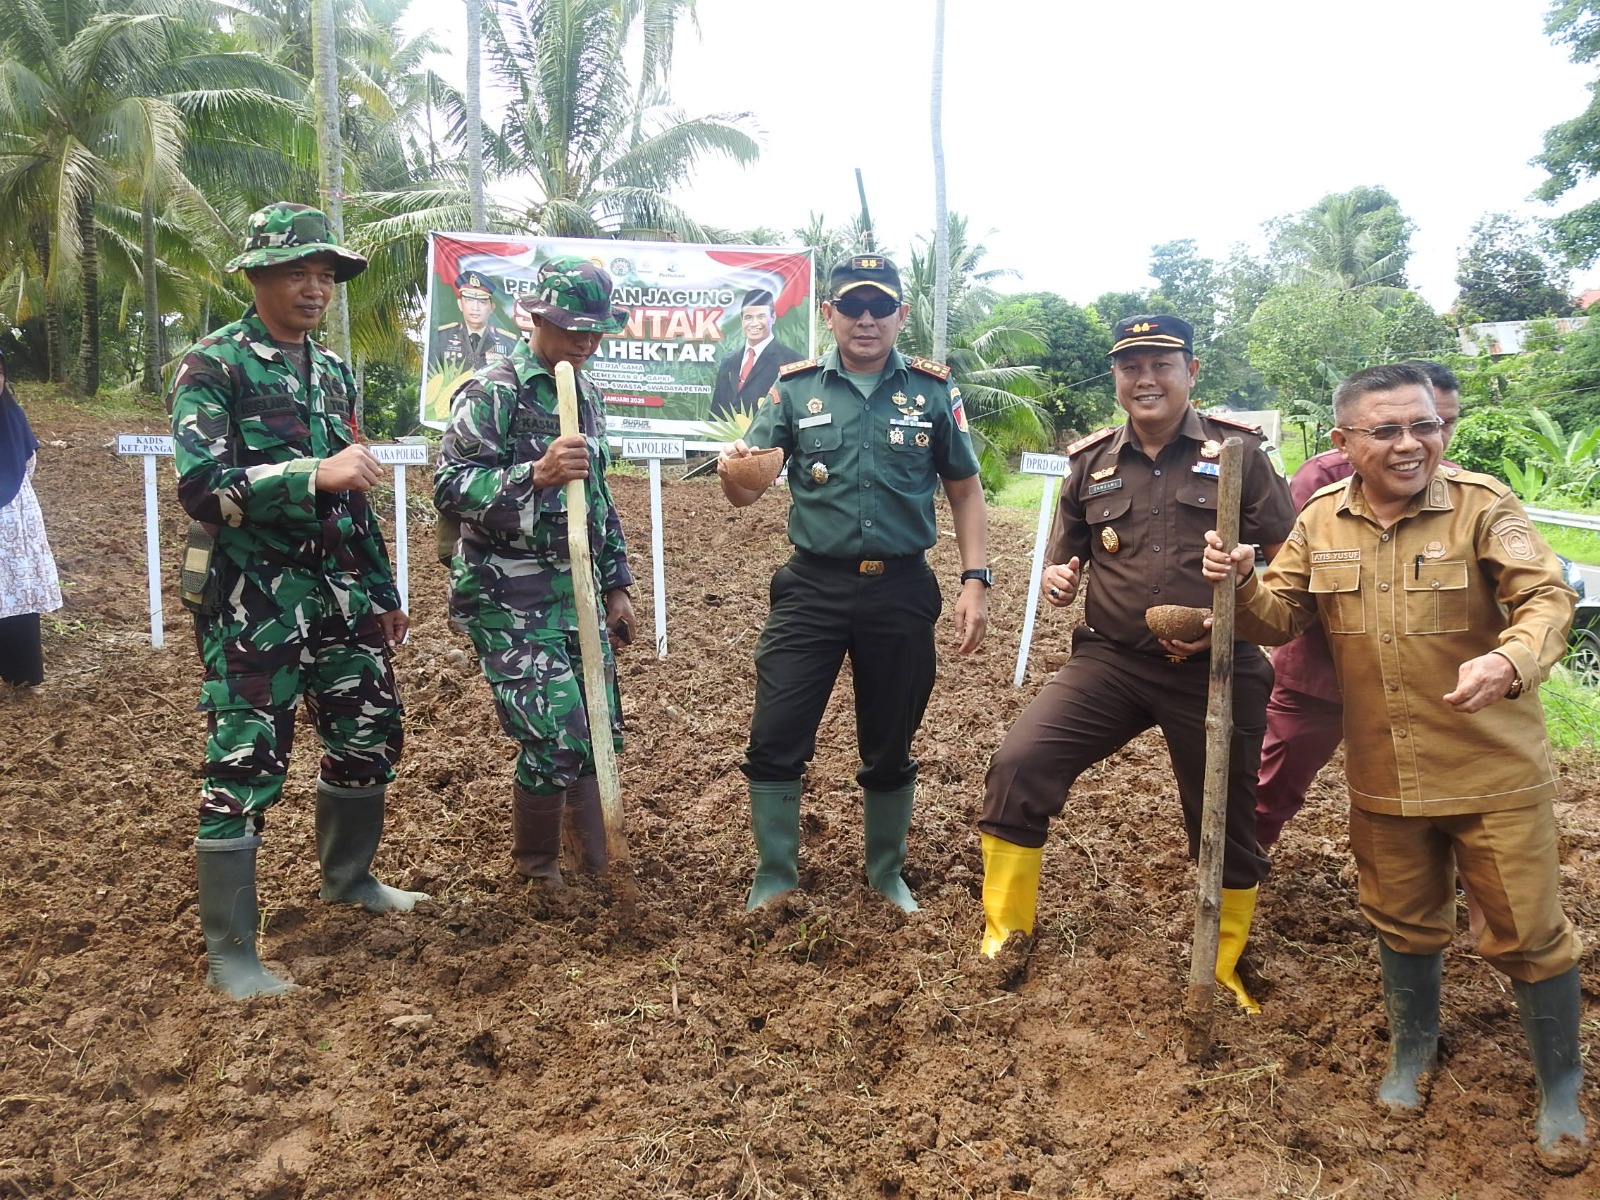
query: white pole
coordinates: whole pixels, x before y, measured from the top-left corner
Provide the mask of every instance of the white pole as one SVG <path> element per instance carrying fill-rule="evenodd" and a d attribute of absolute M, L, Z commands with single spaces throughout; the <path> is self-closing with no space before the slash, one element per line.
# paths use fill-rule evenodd
<path fill-rule="evenodd" d="M 665 588 L 664 583 L 664 556 L 661 490 L 661 459 L 652 457 L 648 460 L 649 468 L 651 508 L 651 538 L 656 647 L 658 658 L 665 658 L 667 653 Z"/>
<path fill-rule="evenodd" d="M 1013 686 L 1020 687 L 1023 680 L 1034 627 L 1044 564 L 1044 555 L 1058 477 L 1053 475 L 1042 476 L 1044 485 L 1042 492 L 1029 580 L 1027 605 Z"/>
<path fill-rule="evenodd" d="M 144 491 L 148 588 L 151 629 L 151 644 L 153 648 L 162 648 L 164 644 L 164 623 L 160 579 L 160 556 L 157 495 L 156 455 L 147 454 L 142 456 L 144 469 Z"/>
<path fill-rule="evenodd" d="M 397 584 L 402 611 L 409 612 L 408 543 L 406 480 L 404 464 L 396 463 L 394 467 L 395 538 L 395 549 Z"/>

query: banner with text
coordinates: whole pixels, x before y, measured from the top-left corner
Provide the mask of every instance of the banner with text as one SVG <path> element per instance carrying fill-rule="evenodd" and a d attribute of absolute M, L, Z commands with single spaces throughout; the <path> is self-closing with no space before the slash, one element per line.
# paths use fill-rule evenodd
<path fill-rule="evenodd" d="M 439 429 L 447 422 L 449 397 L 463 376 L 503 355 L 532 330 L 531 320 L 515 305 L 520 296 L 536 291 L 540 266 L 553 257 L 580 255 L 607 270 L 614 280 L 613 304 L 628 309 L 628 325 L 620 333 L 605 336 L 586 369 L 604 393 L 608 429 L 613 434 L 689 437 L 692 449 L 742 436 L 758 401 L 771 386 L 779 365 L 814 355 L 813 251 L 801 249 L 507 236 L 432 232 L 420 420 Z"/>

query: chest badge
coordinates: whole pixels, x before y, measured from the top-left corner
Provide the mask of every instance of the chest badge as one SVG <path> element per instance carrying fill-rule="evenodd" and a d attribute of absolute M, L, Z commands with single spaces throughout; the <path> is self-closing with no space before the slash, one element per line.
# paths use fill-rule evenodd
<path fill-rule="evenodd" d="M 815 415 L 822 413 L 824 406 L 823 401 L 819 398 L 813 397 L 808 401 L 806 406 L 808 413 Z"/>
<path fill-rule="evenodd" d="M 917 409 L 922 409 L 926 407 L 926 401 L 924 395 L 918 394 L 915 398 L 915 405 Z"/>
<path fill-rule="evenodd" d="M 1200 454 L 1202 458 L 1209 459 L 1217 459 L 1220 455 L 1222 448 L 1220 443 L 1212 439 L 1208 439 L 1200 446 Z"/>
<path fill-rule="evenodd" d="M 929 435 L 925 432 L 917 432 L 914 439 L 916 446 L 922 448 L 926 448 L 930 443 Z"/>
<path fill-rule="evenodd" d="M 1441 558 L 1445 552 L 1445 548 L 1442 542 L 1435 540 L 1427 543 L 1423 549 L 1424 556 L 1429 559 L 1434 559 Z"/>
<path fill-rule="evenodd" d="M 907 396 L 902 392 L 897 391 L 891 398 L 891 402 L 898 408 L 903 410 L 911 404 Z"/>
<path fill-rule="evenodd" d="M 1110 466 L 1096 471 L 1090 472 L 1090 480 L 1098 482 L 1106 479 L 1114 475 L 1118 468 L 1117 463 Z"/>
<path fill-rule="evenodd" d="M 813 482 L 819 485 L 826 483 L 830 477 L 830 473 L 826 465 L 820 461 L 812 465 L 810 474 Z"/>
<path fill-rule="evenodd" d="M 889 432 L 889 442 L 893 445 L 903 445 L 905 440 L 904 431 L 899 428 L 892 428 Z"/>
<path fill-rule="evenodd" d="M 1115 529 L 1108 526 L 1101 528 L 1100 539 L 1102 545 L 1107 552 L 1114 554 L 1120 549 L 1120 539 Z"/>

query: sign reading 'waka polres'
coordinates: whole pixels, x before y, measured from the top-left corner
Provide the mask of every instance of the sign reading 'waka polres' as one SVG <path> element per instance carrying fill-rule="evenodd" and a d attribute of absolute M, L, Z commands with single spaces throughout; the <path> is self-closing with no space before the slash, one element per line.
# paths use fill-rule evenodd
<path fill-rule="evenodd" d="M 784 363 L 812 357 L 816 346 L 813 251 L 804 249 L 435 233 L 430 238 L 421 422 L 438 429 L 445 426 L 451 394 L 465 375 L 504 356 L 534 328 L 517 299 L 537 292 L 540 266 L 553 258 L 579 256 L 604 269 L 613 279 L 612 305 L 627 310 L 622 331 L 605 335 L 587 370 L 604 394 L 607 426 L 612 435 L 684 437 L 694 450 L 738 438 Z"/>

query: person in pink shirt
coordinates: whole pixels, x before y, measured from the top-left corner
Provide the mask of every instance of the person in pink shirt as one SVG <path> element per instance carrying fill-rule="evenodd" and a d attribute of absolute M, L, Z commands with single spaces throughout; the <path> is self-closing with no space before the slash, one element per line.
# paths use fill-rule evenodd
<path fill-rule="evenodd" d="M 1267 728 L 1263 744 L 1256 798 L 1256 833 L 1263 850 L 1277 843 L 1285 824 L 1303 807 L 1310 784 L 1343 740 L 1343 702 L 1328 643 L 1320 624 L 1314 624 L 1303 634 L 1272 652 L 1275 681 L 1267 706 Z M 1291 496 L 1297 511 L 1322 487 L 1348 479 L 1354 470 L 1343 451 L 1334 449 L 1306 459 L 1290 481 Z M 1423 369 L 1432 383 L 1437 413 L 1444 422 L 1443 435 L 1446 450 L 1460 415 L 1460 382 L 1450 370 L 1432 361 L 1418 360 L 1409 364 Z"/>

